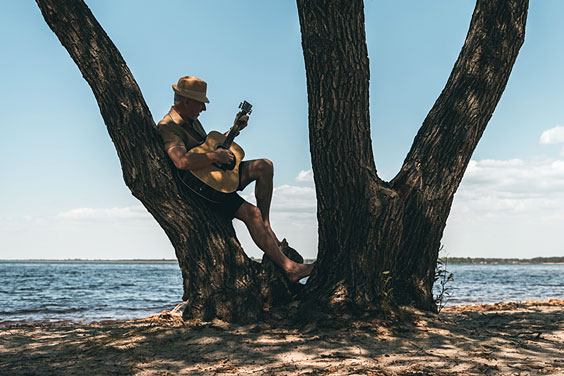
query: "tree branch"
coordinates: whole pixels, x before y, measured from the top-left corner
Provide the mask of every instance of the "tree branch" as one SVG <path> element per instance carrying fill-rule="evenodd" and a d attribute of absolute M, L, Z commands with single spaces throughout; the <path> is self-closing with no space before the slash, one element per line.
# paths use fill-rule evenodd
<path fill-rule="evenodd" d="M 144 100 L 137 84 L 119 51 L 104 31 L 88 7 L 81 1 L 49 0 L 36 0 L 47 23 L 75 62 L 94 94 L 111 138 L 115 145 L 122 167 L 125 182 L 136 196 L 143 195 L 148 189 L 154 194 L 164 190 L 176 191 L 170 169 L 156 168 L 142 168 L 141 166 L 163 167 L 168 164 L 150 112 Z M 157 185 L 158 177 L 154 174 L 166 174 L 170 186 L 164 187 Z M 132 147 L 123 143 L 126 142 L 141 147 Z M 127 133 L 127 138 L 119 136 Z"/>
<path fill-rule="evenodd" d="M 409 296 L 421 307 L 432 308 L 432 284 L 440 243 L 455 193 L 473 153 L 503 93 L 524 38 L 528 4 L 528 0 L 478 0 L 474 12 L 466 40 L 445 88 L 429 113 L 417 135 L 400 172 L 391 182 L 391 187 L 398 192 L 404 204 L 404 209 L 402 221 L 404 228 L 410 230 L 403 232 L 397 262 L 401 266 L 396 273 L 395 292 Z"/>
<path fill-rule="evenodd" d="M 465 43 L 444 89 L 432 108 L 419 131 L 407 156 L 401 170 L 393 180 L 391 185 L 406 193 L 414 190 L 423 194 L 427 199 L 440 200 L 450 199 L 456 190 L 474 151 L 503 93 L 524 38 L 528 6 L 528 0 L 478 0 L 474 12 Z"/>
<path fill-rule="evenodd" d="M 138 198 L 163 228 L 174 247 L 182 272 L 184 288 L 184 298 L 188 303 L 183 317 L 210 320 L 216 317 L 230 321 L 248 321 L 256 318 L 263 310 L 265 301 L 272 305 L 287 301 L 294 296 L 279 268 L 270 266 L 264 268 L 246 256 L 237 240 L 230 220 L 220 216 L 195 196 L 179 189 L 178 177 L 173 171 L 172 164 L 163 149 L 162 142 L 140 90 L 120 53 L 82 0 L 36 0 L 47 23 L 69 53 L 94 93 L 107 128 L 119 156 L 124 179 L 134 196 Z"/>

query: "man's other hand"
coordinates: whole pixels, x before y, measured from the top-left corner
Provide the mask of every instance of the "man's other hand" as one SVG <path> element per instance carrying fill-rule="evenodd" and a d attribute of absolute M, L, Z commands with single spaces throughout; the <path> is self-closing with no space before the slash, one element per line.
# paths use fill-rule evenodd
<path fill-rule="evenodd" d="M 240 125 L 239 128 L 239 130 L 243 130 L 248 124 L 249 117 L 248 115 L 244 115 L 240 117 L 239 118 L 238 120 L 236 116 L 235 120 L 236 122 L 238 121 Z"/>
<path fill-rule="evenodd" d="M 225 164 L 231 164 L 235 158 L 234 154 L 229 150 L 228 149 L 218 148 L 215 152 L 216 156 L 216 160 L 218 163 Z"/>

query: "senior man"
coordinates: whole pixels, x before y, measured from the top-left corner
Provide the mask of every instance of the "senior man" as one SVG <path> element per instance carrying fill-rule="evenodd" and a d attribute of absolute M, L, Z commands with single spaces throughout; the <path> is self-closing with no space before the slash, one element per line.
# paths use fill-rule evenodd
<path fill-rule="evenodd" d="M 282 268 L 291 282 L 296 282 L 310 274 L 313 268 L 313 264 L 302 264 L 296 263 L 285 256 L 280 247 L 280 242 L 272 230 L 269 217 L 273 188 L 273 163 L 267 159 L 258 159 L 249 161 L 242 161 L 239 166 L 239 184 L 238 191 L 242 190 L 252 182 L 256 181 L 255 190 L 256 206 L 244 200 L 236 191 L 225 195 L 221 202 L 206 202 L 210 207 L 222 215 L 230 219 L 236 218 L 244 222 L 255 244 L 269 256 L 276 264 Z M 210 102 L 207 97 L 207 85 L 205 81 L 192 76 L 180 77 L 177 84 L 172 85 L 174 92 L 174 104 L 170 110 L 158 124 L 158 129 L 164 143 L 165 150 L 178 169 L 193 171 L 204 168 L 216 163 L 229 165 L 235 157 L 230 150 L 221 148 L 210 152 L 198 153 L 188 151 L 204 142 L 207 134 L 198 118 L 201 112 L 206 110 L 206 104 Z M 243 116 L 238 119 L 241 125 L 240 129 L 246 128 L 248 121 L 248 116 Z"/>

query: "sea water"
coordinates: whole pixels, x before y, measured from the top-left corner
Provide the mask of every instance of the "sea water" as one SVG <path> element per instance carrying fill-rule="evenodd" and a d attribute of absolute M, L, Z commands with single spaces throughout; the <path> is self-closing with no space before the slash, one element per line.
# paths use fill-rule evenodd
<path fill-rule="evenodd" d="M 122 320 L 140 318 L 172 309 L 182 301 L 182 281 L 180 269 L 176 262 L 164 263 L 131 262 L 115 263 L 99 262 L 0 262 L 0 324 L 17 322 L 58 321 L 87 322 L 107 320 Z M 466 264 L 446 264 L 446 270 L 454 275 L 454 279 L 446 283 L 446 297 L 444 301 L 447 305 L 460 304 L 491 303 L 503 301 L 544 300 L 551 298 L 564 299 L 564 264 L 488 264 L 484 265 Z M 436 284 L 435 293 L 440 288 Z"/>
<path fill-rule="evenodd" d="M 166 309 L 172 309 L 182 301 L 182 279 L 178 263 L 144 263 L 48 262 L 0 263 L 0 321 L 56 321 L 67 320 L 75 322 L 87 322 L 117 319 L 121 320 L 146 317 L 151 314 L 159 313 Z"/>
<path fill-rule="evenodd" d="M 564 264 L 446 264 L 446 270 L 454 276 L 453 280 L 446 283 L 446 305 L 494 303 L 501 302 L 535 300 L 540 301 L 552 298 L 564 299 Z M 440 289 L 440 284 L 438 280 L 434 287 L 435 295 Z"/>

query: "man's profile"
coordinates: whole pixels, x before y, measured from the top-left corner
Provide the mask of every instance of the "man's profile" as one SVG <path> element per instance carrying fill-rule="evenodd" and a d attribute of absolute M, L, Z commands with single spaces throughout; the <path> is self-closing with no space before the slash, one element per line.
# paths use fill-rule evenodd
<path fill-rule="evenodd" d="M 255 188 L 256 206 L 244 200 L 236 191 L 225 195 L 221 203 L 206 202 L 211 209 L 230 219 L 236 218 L 244 222 L 255 244 L 271 258 L 276 264 L 282 268 L 291 282 L 296 282 L 311 273 L 313 265 L 296 263 L 285 256 L 280 247 L 280 242 L 271 228 L 269 216 L 273 190 L 273 164 L 267 158 L 247 161 L 242 161 L 239 166 L 239 186 L 236 190 L 241 191 L 252 182 L 256 182 Z M 179 79 L 177 85 L 172 85 L 174 92 L 174 104 L 170 110 L 158 124 L 158 129 L 164 143 L 165 150 L 175 165 L 179 169 L 192 171 L 208 167 L 215 163 L 231 165 L 234 157 L 233 153 L 227 149 L 219 148 L 211 152 L 202 153 L 188 152 L 193 148 L 201 144 L 206 138 L 207 134 L 198 118 L 201 112 L 206 110 L 206 103 L 208 103 L 206 82 L 193 76 L 184 76 Z M 248 116 L 241 116 L 238 120 L 241 124 L 240 129 L 246 128 L 248 121 Z"/>

